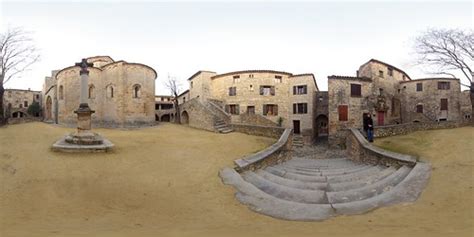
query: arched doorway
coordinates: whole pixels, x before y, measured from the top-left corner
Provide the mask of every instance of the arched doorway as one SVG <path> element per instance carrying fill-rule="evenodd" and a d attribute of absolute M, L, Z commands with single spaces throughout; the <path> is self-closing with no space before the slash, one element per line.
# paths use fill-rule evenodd
<path fill-rule="evenodd" d="M 162 116 L 161 117 L 161 121 L 164 122 L 170 122 L 170 114 L 166 114 Z"/>
<path fill-rule="evenodd" d="M 183 111 L 181 115 L 181 123 L 184 124 L 188 124 L 189 122 L 189 116 L 187 112 L 188 111 Z"/>
<path fill-rule="evenodd" d="M 52 100 L 50 96 L 48 96 L 46 102 L 45 119 L 46 120 L 51 120 L 52 118 Z"/>
<path fill-rule="evenodd" d="M 12 115 L 12 118 L 21 118 L 26 117 L 26 114 L 22 113 L 24 112 L 18 111 L 16 113 L 15 111 Z"/>
<path fill-rule="evenodd" d="M 327 136 L 328 136 L 328 118 L 326 115 L 322 115 L 322 114 L 316 117 L 316 123 L 317 133 L 318 137 Z"/>

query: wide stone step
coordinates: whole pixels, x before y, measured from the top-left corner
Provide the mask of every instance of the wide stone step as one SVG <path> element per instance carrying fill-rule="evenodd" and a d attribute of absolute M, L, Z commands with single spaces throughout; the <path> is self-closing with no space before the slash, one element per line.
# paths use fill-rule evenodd
<path fill-rule="evenodd" d="M 330 176 L 327 177 L 327 181 L 330 183 L 336 183 L 353 181 L 360 180 L 366 177 L 366 176 L 373 175 L 381 171 L 384 168 L 382 168 L 378 166 L 374 166 L 367 169 L 365 169 L 361 171 L 342 175 Z"/>
<path fill-rule="evenodd" d="M 431 166 L 425 163 L 417 163 L 407 176 L 397 185 L 389 190 L 380 194 L 370 198 L 352 202 L 332 204 L 337 214 L 351 215 L 358 214 L 362 214 L 383 206 L 391 205 L 406 202 L 414 202 L 418 198 L 422 191 L 429 181 Z"/>
<path fill-rule="evenodd" d="M 327 203 L 325 191 L 317 190 L 307 190 L 289 187 L 267 180 L 253 172 L 249 171 L 242 174 L 243 179 L 266 193 L 278 198 L 295 202 L 302 203 L 311 203 L 315 204 L 320 203 Z"/>
<path fill-rule="evenodd" d="M 386 177 L 397 170 L 398 169 L 392 168 L 394 167 L 390 167 L 384 169 L 379 172 L 375 172 L 374 174 L 365 176 L 359 180 L 345 182 L 333 183 L 328 183 L 328 186 L 327 191 L 334 191 L 332 192 L 347 190 L 359 188 L 376 182 L 381 179 L 385 178 Z"/>
<path fill-rule="evenodd" d="M 299 203 L 285 200 L 274 197 L 264 192 L 242 179 L 242 177 L 233 169 L 226 168 L 220 171 L 220 176 L 224 184 L 230 185 L 237 189 L 236 198 L 242 203 L 248 206 L 248 208 L 259 213 L 281 219 L 301 221 L 317 221 L 324 220 L 335 215 L 334 209 L 328 204 L 311 204 Z"/>
<path fill-rule="evenodd" d="M 391 189 L 405 178 L 411 170 L 411 167 L 403 166 L 388 176 L 382 179 L 377 182 L 358 188 L 354 189 L 335 192 L 328 192 L 327 194 L 329 203 L 343 203 L 357 201 L 369 198 L 378 195 Z"/>
<path fill-rule="evenodd" d="M 287 179 L 277 175 L 275 175 L 264 170 L 257 170 L 255 173 L 260 176 L 268 180 L 278 184 L 286 186 L 300 189 L 315 190 L 325 190 L 327 187 L 327 183 L 320 183 L 308 182 L 300 181 L 289 179 Z"/>
<path fill-rule="evenodd" d="M 294 180 L 300 181 L 309 182 L 326 183 L 326 177 L 322 176 L 312 176 L 297 174 L 291 173 L 281 170 L 272 167 L 268 167 L 264 169 L 264 170 L 281 177 Z"/>

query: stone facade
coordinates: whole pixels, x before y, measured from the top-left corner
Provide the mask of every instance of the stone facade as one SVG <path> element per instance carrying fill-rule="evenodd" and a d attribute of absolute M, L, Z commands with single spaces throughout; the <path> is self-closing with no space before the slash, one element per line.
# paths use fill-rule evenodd
<path fill-rule="evenodd" d="M 418 122 L 441 121 L 458 121 L 463 119 L 462 114 L 467 113 L 470 106 L 460 91 L 460 84 L 458 79 L 448 78 L 433 78 L 413 80 L 403 71 L 393 66 L 375 59 L 371 59 L 360 67 L 356 77 L 346 76 L 328 76 L 328 87 L 329 145 L 334 146 L 345 147 L 348 128 L 361 128 L 363 124 L 363 117 L 366 113 L 372 115 L 375 127 L 396 124 Z M 460 110 L 463 103 L 464 113 Z"/>
<path fill-rule="evenodd" d="M 419 79 L 400 83 L 403 107 L 402 105 L 403 123 L 425 121 L 423 122 L 444 120 L 451 121 L 457 121 L 461 119 L 460 104 L 460 99 L 461 95 L 459 79 L 445 78 L 430 78 L 428 79 Z M 447 107 L 441 108 L 442 100 L 447 101 Z M 443 86 L 439 83 L 447 83 L 449 86 Z"/>
<path fill-rule="evenodd" d="M 461 112 L 462 120 L 466 122 L 472 121 L 473 117 L 472 119 L 472 108 L 470 96 L 470 91 L 468 90 L 466 90 L 461 92 L 460 104 L 460 108 Z"/>
<path fill-rule="evenodd" d="M 314 75 L 308 74 L 295 75 L 286 72 L 266 70 L 248 70 L 219 74 L 208 71 L 200 71 L 189 78 L 189 91 L 187 100 L 196 98 L 204 103 L 211 102 L 212 104 L 222 106 L 225 110 L 230 115 L 232 123 L 239 123 L 243 120 L 240 115 L 247 113 L 259 115 L 264 118 L 266 125 L 270 122 L 288 128 L 293 128 L 295 132 L 303 135 L 306 143 L 311 143 L 315 135 L 315 119 L 314 114 L 316 110 L 316 93 L 318 90 Z M 251 119 L 247 121 L 254 121 L 261 125 L 262 119 Z M 178 99 L 181 103 L 187 95 L 181 95 Z"/>
<path fill-rule="evenodd" d="M 175 111 L 174 104 L 174 96 L 158 95 L 156 96 L 155 97 L 155 121 L 165 122 L 169 122 L 174 120 L 174 115 Z"/>
<path fill-rule="evenodd" d="M 92 124 L 96 127 L 136 127 L 153 125 L 155 122 L 155 81 L 157 74 L 155 70 L 148 66 L 136 63 L 130 63 L 123 61 L 115 61 L 111 58 L 107 56 L 89 57 L 86 62 L 94 64 L 89 68 L 89 78 L 88 103 L 91 109 L 96 111 L 92 116 Z M 75 126 L 77 122 L 77 115 L 73 112 L 78 108 L 79 102 L 80 85 L 79 66 L 72 66 L 63 69 L 53 74 L 51 78 L 46 78 L 45 82 L 44 91 L 46 98 L 45 105 L 45 118 L 67 126 Z"/>
<path fill-rule="evenodd" d="M 12 120 L 21 118 L 32 117 L 41 117 L 41 113 L 35 114 L 29 114 L 28 111 L 29 106 L 36 102 L 41 106 L 42 98 L 41 91 L 24 90 L 16 89 L 6 89 L 4 95 L 3 104 L 3 108 L 5 109 L 4 113 L 9 119 L 9 123 L 11 119 Z"/>

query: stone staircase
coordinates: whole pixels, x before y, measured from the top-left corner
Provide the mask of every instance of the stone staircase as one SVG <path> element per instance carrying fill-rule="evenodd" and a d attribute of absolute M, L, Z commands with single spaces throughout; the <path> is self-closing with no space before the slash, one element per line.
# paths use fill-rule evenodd
<path fill-rule="evenodd" d="M 412 167 L 404 165 L 397 167 L 390 167 L 357 163 L 345 158 L 321 159 L 293 158 L 285 162 L 253 171 L 246 171 L 239 173 L 233 169 L 226 168 L 221 171 L 220 175 L 224 183 L 232 186 L 237 190 L 236 197 L 240 202 L 246 205 L 253 211 L 280 219 L 304 221 L 318 221 L 339 215 L 351 215 L 365 213 L 380 207 L 405 202 L 414 202 L 418 197 L 428 181 L 430 166 L 424 163 L 417 163 Z"/>
<path fill-rule="evenodd" d="M 299 134 L 293 134 L 292 145 L 295 147 L 303 147 L 304 145 L 303 136 Z"/>
<path fill-rule="evenodd" d="M 220 133 L 228 133 L 233 132 L 233 131 L 232 127 L 223 120 L 221 119 L 216 119 L 214 123 L 214 128 Z"/>

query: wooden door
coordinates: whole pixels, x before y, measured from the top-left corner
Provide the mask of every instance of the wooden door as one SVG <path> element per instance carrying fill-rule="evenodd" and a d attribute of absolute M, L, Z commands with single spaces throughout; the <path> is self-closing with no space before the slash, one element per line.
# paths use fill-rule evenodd
<path fill-rule="evenodd" d="M 294 131 L 292 131 L 296 134 L 300 134 L 300 121 L 298 120 L 293 120 L 293 127 Z"/>
<path fill-rule="evenodd" d="M 377 115 L 377 119 L 378 123 L 377 124 L 378 126 L 382 126 L 384 125 L 384 121 L 385 113 L 383 111 L 379 111 Z"/>

